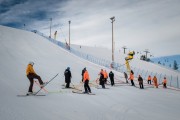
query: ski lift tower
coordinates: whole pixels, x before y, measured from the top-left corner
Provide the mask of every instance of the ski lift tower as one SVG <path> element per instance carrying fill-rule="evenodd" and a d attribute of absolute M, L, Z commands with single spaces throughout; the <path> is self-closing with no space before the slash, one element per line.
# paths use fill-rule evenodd
<path fill-rule="evenodd" d="M 125 46 L 121 47 L 124 49 L 124 53 L 125 55 L 125 50 L 128 48 Z"/>
<path fill-rule="evenodd" d="M 146 50 L 144 51 L 146 54 L 146 61 L 147 59 L 147 54 L 150 53 L 148 49 L 144 49 Z"/>

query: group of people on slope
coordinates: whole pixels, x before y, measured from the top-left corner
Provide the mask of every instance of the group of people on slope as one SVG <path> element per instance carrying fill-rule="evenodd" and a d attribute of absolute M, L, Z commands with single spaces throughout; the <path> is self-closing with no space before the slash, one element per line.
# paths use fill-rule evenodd
<path fill-rule="evenodd" d="M 156 75 L 155 77 L 154 75 L 153 80 L 149 74 L 147 81 L 149 85 L 150 83 L 151 85 L 151 80 L 154 84 L 154 87 L 158 88 L 158 83 Z M 129 80 L 131 81 L 131 85 L 134 86 L 135 86 L 134 81 L 134 73 L 131 69 L 130 74 Z M 138 80 L 140 88 L 140 89 L 144 89 L 143 82 L 143 77 L 142 79 L 141 75 L 138 76 Z M 167 80 L 165 76 L 162 83 L 164 88 L 167 88 Z M 124 72 L 124 76 L 126 80 L 126 83 L 128 83 L 128 76 L 126 72 Z"/>
<path fill-rule="evenodd" d="M 28 92 L 28 94 L 33 94 L 33 86 L 34 82 L 33 79 L 38 79 L 39 83 L 40 83 L 40 87 L 44 87 L 47 83 L 42 81 L 41 77 L 35 73 L 34 68 L 33 70 L 34 62 L 29 62 L 29 64 L 27 66 L 26 71 L 26 75 L 29 80 L 30 84 Z M 84 84 L 85 93 L 91 93 L 91 90 L 89 84 L 90 77 L 88 72 L 86 68 L 85 67 L 82 71 L 82 81 Z M 69 88 L 70 88 L 70 86 L 72 75 L 70 69 L 70 67 L 67 67 L 64 72 L 66 86 L 64 87 Z M 105 88 L 105 83 L 107 83 L 108 74 L 107 73 L 105 69 L 103 72 L 103 68 L 99 74 L 100 76 L 99 82 L 100 80 L 100 85 L 102 85 L 102 88 Z M 109 75 L 111 82 L 112 87 L 114 84 L 114 73 L 111 71 L 109 74 Z"/>
<path fill-rule="evenodd" d="M 103 86 L 101 87 L 105 89 L 105 84 L 107 84 L 108 74 L 106 70 L 101 69 L 100 73 L 97 75 L 101 76 L 99 78 L 99 85 Z M 111 86 L 114 86 L 115 82 L 114 84 L 114 74 L 111 70 L 109 73 L 110 83 L 111 81 Z"/>
<path fill-rule="evenodd" d="M 134 81 L 134 73 L 131 69 L 130 74 L 129 80 L 131 81 L 131 85 L 134 86 L 135 86 Z M 143 77 L 142 79 L 141 75 L 138 76 L 138 80 L 140 88 L 140 89 L 144 89 L 143 82 Z M 124 74 L 126 78 L 126 82 L 128 83 L 127 79 L 127 75 L 124 71 Z"/>
<path fill-rule="evenodd" d="M 82 74 L 82 81 L 84 84 L 85 93 L 91 93 L 91 90 L 89 86 L 89 81 L 90 79 L 89 74 L 86 68 L 86 66 L 82 71 L 81 76 Z M 106 70 L 101 69 L 100 73 L 97 75 L 101 76 L 99 78 L 99 85 L 103 86 L 101 87 L 105 89 L 105 84 L 107 84 L 108 74 Z M 69 85 L 71 81 L 71 76 L 72 78 L 69 66 L 65 71 L 64 74 L 65 78 L 66 88 L 69 88 Z M 114 74 L 111 70 L 109 73 L 109 77 L 111 82 L 111 86 L 114 86 Z"/>
<path fill-rule="evenodd" d="M 33 79 L 38 79 L 39 83 L 40 83 L 40 87 L 44 87 L 47 83 L 42 81 L 41 77 L 35 73 L 34 69 L 33 68 L 34 62 L 29 62 L 29 63 L 26 69 L 26 75 L 29 80 L 30 84 L 28 91 L 29 94 L 32 94 L 33 92 L 33 86 L 34 82 Z M 91 93 L 91 90 L 89 86 L 89 81 L 90 79 L 88 71 L 87 71 L 85 67 L 82 71 L 82 82 L 84 82 L 84 85 L 85 93 Z M 101 69 L 101 70 L 99 74 L 100 76 L 99 81 L 99 85 L 103 86 L 101 87 L 104 88 L 105 88 L 105 84 L 107 83 L 108 75 L 106 71 L 106 70 Z M 70 67 L 67 67 L 67 68 L 64 72 L 66 86 L 64 87 L 69 88 L 70 86 L 72 76 L 71 74 Z M 148 84 L 151 84 L 151 79 L 154 83 L 154 85 L 157 89 L 158 88 L 158 84 L 156 76 L 152 77 L 154 78 L 152 80 L 150 74 L 148 77 Z M 111 70 L 109 73 L 109 77 L 111 82 L 111 86 L 113 86 L 115 85 L 114 80 L 114 74 Z M 131 81 L 131 85 L 134 86 L 135 86 L 134 81 L 134 73 L 131 69 L 129 80 Z M 142 89 L 144 88 L 143 83 L 143 79 L 140 74 L 138 77 L 138 79 L 140 88 Z M 165 76 L 164 79 L 162 83 L 164 88 L 168 87 L 167 86 L 167 80 Z M 125 80 L 126 78 L 126 83 L 128 83 L 128 76 L 124 71 Z"/>
<path fill-rule="evenodd" d="M 151 84 L 151 81 L 154 82 L 154 85 L 157 89 L 158 87 L 158 81 L 156 76 L 153 77 L 153 80 L 149 74 L 147 81 L 148 81 L 148 84 Z M 162 82 L 163 86 L 163 88 L 167 88 L 167 80 L 165 76 Z"/>
<path fill-rule="evenodd" d="M 82 71 L 82 75 L 81 73 L 82 77 L 82 82 L 84 83 L 84 87 L 85 91 L 84 93 L 91 93 L 91 90 L 89 85 L 89 81 L 90 79 L 88 71 L 87 71 L 85 67 Z M 64 72 L 66 86 L 64 87 L 69 88 L 70 88 L 71 79 L 72 77 L 70 69 L 70 67 L 67 67 L 67 68 Z"/>

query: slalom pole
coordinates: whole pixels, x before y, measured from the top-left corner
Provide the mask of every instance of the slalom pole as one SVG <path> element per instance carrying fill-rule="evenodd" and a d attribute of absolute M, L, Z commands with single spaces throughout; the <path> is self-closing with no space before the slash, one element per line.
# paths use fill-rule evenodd
<path fill-rule="evenodd" d="M 48 84 L 55 78 L 57 77 L 59 73 L 57 73 L 54 77 L 49 80 L 45 86 L 39 89 L 39 91 L 38 91 L 33 95 L 36 95 Z"/>
<path fill-rule="evenodd" d="M 35 81 L 36 85 L 40 87 L 42 87 L 37 83 L 39 82 Z M 48 92 L 45 88 L 42 88 L 47 94 Z"/>

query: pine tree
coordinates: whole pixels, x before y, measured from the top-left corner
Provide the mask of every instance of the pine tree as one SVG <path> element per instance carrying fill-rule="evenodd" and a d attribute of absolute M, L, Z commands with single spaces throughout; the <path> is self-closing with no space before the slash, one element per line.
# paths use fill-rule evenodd
<path fill-rule="evenodd" d="M 170 69 L 171 68 L 171 64 L 169 64 Z"/>
<path fill-rule="evenodd" d="M 176 70 L 178 69 L 178 65 L 175 59 L 174 62 L 173 69 Z"/>

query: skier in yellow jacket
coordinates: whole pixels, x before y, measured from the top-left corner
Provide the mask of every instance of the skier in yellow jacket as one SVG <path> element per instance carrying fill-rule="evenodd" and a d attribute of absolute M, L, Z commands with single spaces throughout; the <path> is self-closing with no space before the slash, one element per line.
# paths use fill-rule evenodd
<path fill-rule="evenodd" d="M 34 79 L 38 79 L 39 83 L 40 83 L 41 87 L 44 87 L 45 83 L 42 81 L 40 76 L 36 74 L 33 68 L 34 62 L 29 62 L 29 63 L 26 69 L 26 73 L 28 80 L 29 78 L 30 83 L 29 90 L 28 89 L 28 94 L 33 94 L 33 89 L 32 91 L 34 81 L 32 80 Z"/>

